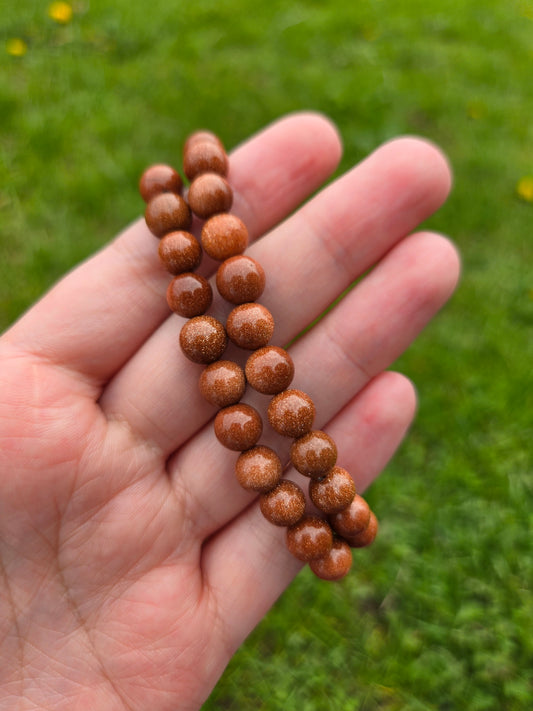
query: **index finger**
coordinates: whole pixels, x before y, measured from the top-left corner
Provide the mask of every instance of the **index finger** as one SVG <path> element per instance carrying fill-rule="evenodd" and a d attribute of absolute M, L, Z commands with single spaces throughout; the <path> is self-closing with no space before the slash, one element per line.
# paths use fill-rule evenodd
<path fill-rule="evenodd" d="M 164 294 L 170 278 L 159 263 L 153 237 L 142 220 L 138 220 L 109 245 L 62 280 L 34 307 L 5 334 L 4 338 L 19 350 L 32 353 L 87 380 L 96 398 L 103 386 L 139 348 L 169 314 Z M 271 125 L 235 150 L 230 157 L 230 177 L 235 196 L 233 212 L 247 224 L 252 240 L 271 228 L 295 208 L 335 170 L 341 153 L 340 142 L 336 131 L 328 120 L 318 114 L 304 113 L 289 116 Z"/>

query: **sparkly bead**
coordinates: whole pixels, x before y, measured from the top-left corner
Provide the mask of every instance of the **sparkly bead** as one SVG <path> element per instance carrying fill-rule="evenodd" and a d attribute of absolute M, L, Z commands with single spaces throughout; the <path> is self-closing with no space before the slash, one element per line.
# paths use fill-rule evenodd
<path fill-rule="evenodd" d="M 333 542 L 333 537 L 331 529 L 328 523 L 324 520 L 320 518 L 312 516 L 306 516 L 287 530 L 287 546 L 290 552 L 300 560 L 306 562 L 323 557 L 331 550 Z"/>
<path fill-rule="evenodd" d="M 214 428 L 216 437 L 222 445 L 231 450 L 238 451 L 243 451 L 252 448 L 258 441 L 262 433 L 262 422 L 261 417 L 255 408 L 243 403 L 239 403 L 225 408 L 219 411 L 216 416 L 214 422 Z"/>
<path fill-rule="evenodd" d="M 305 496 L 301 488 L 293 482 L 288 480 L 282 480 L 274 489 L 264 494 L 260 498 L 260 506 L 262 514 L 270 523 L 280 526 L 291 526 L 299 521 L 303 516 L 305 509 Z"/>
<path fill-rule="evenodd" d="M 238 255 L 225 260 L 219 268 L 216 275 L 216 283 L 218 291 L 225 300 L 234 304 L 240 304 L 257 300 L 263 292 L 265 285 L 265 273 L 261 265 L 255 260 L 248 256 Z"/>
<path fill-rule="evenodd" d="M 218 213 L 230 211 L 233 200 L 233 192 L 228 182 L 221 176 L 215 173 L 203 173 L 194 179 L 189 189 L 187 197 L 190 208 L 199 218 L 206 219 Z"/>
<path fill-rule="evenodd" d="M 198 140 L 189 144 L 184 152 L 183 161 L 183 168 L 187 178 L 191 181 L 200 174 L 208 172 L 213 172 L 226 177 L 228 170 L 228 159 L 225 151 L 221 143 L 210 141 L 202 141 Z"/>
<path fill-rule="evenodd" d="M 185 155 L 192 145 L 199 143 L 205 142 L 209 143 L 209 142 L 217 144 L 223 148 L 223 144 L 218 136 L 212 132 L 207 130 L 197 130 L 188 136 L 184 145 L 183 154 Z"/>
<path fill-rule="evenodd" d="M 198 241 L 190 232 L 182 231 L 175 231 L 167 234 L 162 238 L 159 244 L 158 251 L 160 259 L 165 268 L 172 274 L 179 274 L 185 272 L 192 272 L 199 266 L 202 257 L 202 253 L 200 245 Z"/>
<path fill-rule="evenodd" d="M 235 307 L 228 316 L 226 324 L 226 328 L 228 336 L 232 342 L 243 349 L 254 350 L 262 347 L 266 345 L 272 336 L 274 328 L 274 320 L 270 312 L 262 305 L 255 303 L 247 303 Z"/>
<path fill-rule="evenodd" d="M 373 543 L 378 531 L 378 522 L 373 512 L 371 512 L 368 524 L 364 530 L 352 536 L 345 538 L 351 547 L 358 548 L 365 547 Z"/>
<path fill-rule="evenodd" d="M 209 365 L 203 370 L 199 380 L 200 391 L 204 398 L 211 404 L 221 408 L 237 403 L 243 395 L 246 387 L 244 372 L 241 367 L 232 361 L 224 360 L 219 360 Z"/>
<path fill-rule="evenodd" d="M 148 227 L 155 236 L 160 237 L 171 231 L 180 230 L 187 230 L 191 224 L 191 212 L 186 202 L 180 195 L 173 193 L 161 193 L 152 198 L 148 203 L 145 210 L 145 220 Z"/>
<path fill-rule="evenodd" d="M 357 534 L 366 528 L 369 522 L 371 512 L 367 503 L 363 497 L 356 495 L 350 504 L 346 508 L 330 517 L 329 520 L 334 530 L 340 535 L 346 538 Z"/>
<path fill-rule="evenodd" d="M 288 389 L 273 397 L 268 408 L 268 418 L 271 425 L 276 432 L 285 436 L 298 438 L 311 430 L 315 415 L 315 407 L 313 402 L 307 394 L 299 390 L 293 389 Z"/>
<path fill-rule="evenodd" d="M 352 564 L 352 553 L 348 543 L 339 538 L 333 540 L 333 545 L 330 551 L 326 556 L 310 561 L 309 566 L 313 573 L 318 577 L 324 580 L 333 581 L 339 580 L 348 574 Z"/>
<path fill-rule="evenodd" d="M 295 468 L 301 473 L 312 478 L 321 478 L 335 465 L 337 457 L 337 448 L 333 439 L 323 431 L 315 430 L 295 440 L 291 446 L 290 455 L 291 461 Z"/>
<path fill-rule="evenodd" d="M 242 221 L 236 216 L 229 214 L 219 214 L 208 219 L 203 226 L 201 234 L 201 239 L 202 245 L 206 253 L 214 259 L 219 261 L 223 261 L 233 256 L 240 254 L 245 250 L 248 243 L 248 232 L 246 227 Z"/>
<path fill-rule="evenodd" d="M 227 343 L 227 339 L 225 330 L 222 324 L 217 320 L 211 316 L 203 315 L 190 319 L 182 328 L 180 334 L 180 344 L 185 356 L 194 362 L 202 364 L 207 364 L 219 359 L 226 347 Z"/>
<path fill-rule="evenodd" d="M 176 276 L 170 283 L 167 290 L 167 302 L 171 310 L 186 318 L 191 318 L 205 313 L 211 305 L 213 296 L 211 287 L 209 283 L 203 276 L 193 273 L 188 272 Z"/>
<path fill-rule="evenodd" d="M 294 365 L 292 359 L 286 350 L 275 346 L 267 346 L 257 350 L 249 356 L 245 366 L 246 377 L 250 385 L 260 393 L 273 395 L 279 393 L 290 385 L 294 375 Z"/>
<path fill-rule="evenodd" d="M 270 490 L 277 485 L 281 477 L 282 471 L 282 464 L 280 459 L 276 453 L 268 447 L 259 445 L 240 454 L 235 466 L 235 472 L 238 481 L 243 488 L 254 491 L 265 492 Z"/>
<path fill-rule="evenodd" d="M 139 187 L 140 194 L 145 202 L 149 202 L 154 196 L 164 192 L 181 193 L 183 186 L 183 182 L 180 175 L 171 166 L 163 164 L 155 164 L 146 169 L 140 178 Z"/>
<path fill-rule="evenodd" d="M 327 514 L 333 514 L 347 508 L 355 497 L 356 490 L 355 484 L 350 474 L 344 469 L 336 465 L 326 474 L 324 478 L 319 480 L 315 479 L 310 482 L 309 489 L 310 498 L 317 508 Z"/>

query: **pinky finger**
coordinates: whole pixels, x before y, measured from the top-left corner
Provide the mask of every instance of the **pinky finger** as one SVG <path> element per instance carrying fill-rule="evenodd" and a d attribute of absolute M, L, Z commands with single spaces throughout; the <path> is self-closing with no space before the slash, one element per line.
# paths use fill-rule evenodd
<path fill-rule="evenodd" d="M 229 649 L 234 651 L 258 623 L 301 568 L 302 564 L 291 556 L 285 546 L 285 529 L 276 527 L 264 520 L 256 502 L 206 543 L 203 553 L 203 567 L 207 588 L 213 597 L 212 604 L 218 608 L 219 619 L 224 621 Z M 416 397 L 414 387 L 408 379 L 398 373 L 384 372 L 372 380 L 325 428 L 337 443 L 340 455 L 339 464 L 351 472 L 359 492 L 363 491 L 378 475 L 396 451 L 413 419 L 416 407 Z"/>

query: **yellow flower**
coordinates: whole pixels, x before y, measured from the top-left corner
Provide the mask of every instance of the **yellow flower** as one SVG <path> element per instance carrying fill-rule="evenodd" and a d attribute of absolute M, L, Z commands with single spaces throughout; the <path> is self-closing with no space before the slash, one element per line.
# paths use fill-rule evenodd
<path fill-rule="evenodd" d="M 485 115 L 486 111 L 485 105 L 480 101 L 476 100 L 468 101 L 467 108 L 467 113 L 469 118 L 475 120 L 481 119 Z"/>
<path fill-rule="evenodd" d="M 16 57 L 20 57 L 26 54 L 28 48 L 26 42 L 19 38 L 12 38 L 7 40 L 6 45 L 6 50 L 9 55 Z"/>
<path fill-rule="evenodd" d="M 66 2 L 58 1 L 51 3 L 48 8 L 48 16 L 56 22 L 61 24 L 65 24 L 69 23 L 72 19 L 73 12 L 70 4 Z"/>
<path fill-rule="evenodd" d="M 528 202 L 533 202 L 533 176 L 523 176 L 518 182 L 516 186 L 516 191 L 519 197 L 524 200 Z"/>

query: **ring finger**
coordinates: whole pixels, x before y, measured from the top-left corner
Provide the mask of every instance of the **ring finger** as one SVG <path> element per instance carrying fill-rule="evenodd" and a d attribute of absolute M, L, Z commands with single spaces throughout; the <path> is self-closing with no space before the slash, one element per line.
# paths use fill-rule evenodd
<path fill-rule="evenodd" d="M 450 242 L 441 236 L 429 233 L 421 233 L 409 237 L 391 251 L 378 267 L 314 328 L 291 349 L 296 368 L 294 385 L 311 395 L 317 410 L 316 426 L 322 427 L 352 401 L 357 402 L 357 395 L 401 354 L 445 302 L 455 287 L 458 273 L 458 257 Z M 235 453 L 222 448 L 216 439 L 209 424 L 179 451 L 169 464 L 175 491 L 184 501 L 186 516 L 195 528 L 194 534 L 200 537 L 208 535 L 240 513 L 253 497 L 241 490 L 234 477 Z M 262 443 L 272 446 L 287 462 L 290 439 L 276 435 L 266 424 Z M 261 411 L 265 410 L 268 399 L 256 393 L 250 393 L 246 399 Z M 360 484 L 368 483 L 371 473 L 360 471 L 357 478 Z"/>

